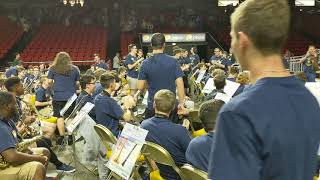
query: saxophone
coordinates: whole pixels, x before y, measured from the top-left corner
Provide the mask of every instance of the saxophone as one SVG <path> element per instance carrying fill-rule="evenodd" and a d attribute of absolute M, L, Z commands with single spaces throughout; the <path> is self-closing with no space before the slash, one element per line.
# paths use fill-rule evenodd
<path fill-rule="evenodd" d="M 24 140 L 17 144 L 16 146 L 16 150 L 20 152 L 26 152 L 28 150 L 29 146 L 35 143 L 43 138 L 43 136 L 37 136 L 35 137 L 30 139 Z M 10 164 L 6 162 L 2 155 L 0 155 L 0 169 L 4 169 L 9 167 L 10 165 Z"/>

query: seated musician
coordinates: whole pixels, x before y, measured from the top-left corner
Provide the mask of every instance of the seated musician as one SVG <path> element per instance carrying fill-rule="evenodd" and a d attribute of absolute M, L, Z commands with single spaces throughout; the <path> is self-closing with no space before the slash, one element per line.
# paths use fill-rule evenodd
<path fill-rule="evenodd" d="M 226 76 L 224 74 L 218 73 L 220 74 L 216 74 L 213 79 L 215 87 L 215 89 L 205 97 L 205 101 L 211 100 L 215 98 L 215 97 L 218 93 L 222 93 L 225 94 L 224 89 L 224 88 L 226 84 Z"/>
<path fill-rule="evenodd" d="M 187 129 L 181 125 L 173 123 L 169 118 L 170 113 L 174 109 L 176 101 L 176 97 L 174 93 L 168 90 L 163 89 L 157 92 L 154 97 L 154 101 L 153 105 L 155 110 L 155 116 L 142 122 L 141 128 L 145 129 L 149 131 L 145 140 L 158 144 L 167 150 L 171 155 L 175 162 L 177 166 L 181 166 L 187 162 L 185 156 L 186 151 L 188 146 L 191 139 L 189 133 Z M 175 180 L 180 179 L 177 173 L 170 167 L 163 165 L 157 164 L 160 171 L 161 176 L 168 180 Z"/>
<path fill-rule="evenodd" d="M 87 102 L 94 104 L 94 97 L 92 96 L 95 91 L 96 85 L 96 81 L 94 76 L 85 74 L 85 75 L 80 76 L 80 80 L 81 92 L 78 97 L 76 103 L 77 104 L 78 104 L 80 110 Z M 93 110 L 90 111 L 89 115 L 94 121 L 95 119 L 95 111 L 93 107 Z"/>
<path fill-rule="evenodd" d="M 38 135 L 40 133 L 35 134 L 27 131 L 30 131 L 29 126 L 34 122 L 35 118 L 34 116 L 26 116 L 24 119 L 22 114 L 26 112 L 23 109 L 21 101 L 19 97 L 23 95 L 24 94 L 24 90 L 21 82 L 19 78 L 17 77 L 11 77 L 5 81 L 5 85 L 6 89 L 16 97 L 16 101 L 15 102 L 18 109 L 15 113 L 14 117 L 12 119 L 16 124 L 18 133 L 22 135 L 22 138 L 33 138 L 33 137 Z M 36 146 L 39 147 L 43 147 L 47 149 L 50 153 L 51 155 L 49 161 L 55 165 L 57 170 L 59 171 L 66 172 L 74 172 L 75 168 L 66 164 L 62 163 L 57 157 L 55 153 L 51 150 L 52 143 L 48 135 L 47 134 L 47 129 L 42 129 L 43 137 L 42 139 L 36 142 Z"/>
<path fill-rule="evenodd" d="M 94 102 L 95 106 L 96 120 L 97 123 L 103 125 L 109 129 L 115 136 L 119 136 L 119 123 L 120 119 L 125 119 L 123 120 L 127 121 L 131 120 L 131 110 L 129 110 L 133 107 L 130 107 L 125 103 L 123 108 L 118 104 L 116 100 L 112 98 L 111 93 L 112 95 L 115 90 L 116 86 L 115 78 L 113 74 L 111 73 L 103 73 L 100 78 L 100 82 L 103 88 L 103 92 L 96 96 Z"/>
<path fill-rule="evenodd" d="M 239 73 L 239 74 L 236 79 L 236 82 L 240 84 L 240 85 L 237 90 L 234 94 L 233 97 L 234 97 L 242 93 L 249 84 L 250 82 L 249 77 L 249 73 L 244 71 L 244 72 Z"/>
<path fill-rule="evenodd" d="M 105 73 L 106 72 L 108 71 L 105 70 L 100 68 L 94 71 L 96 82 L 95 90 L 93 94 L 93 97 L 95 97 L 103 91 L 103 89 L 100 83 L 100 79 L 101 75 Z"/>
<path fill-rule="evenodd" d="M 208 154 L 211 154 L 210 153 L 214 139 L 214 130 L 216 122 L 216 118 L 218 113 L 220 109 L 224 104 L 224 102 L 223 101 L 214 99 L 215 100 L 208 101 L 202 104 L 199 110 L 199 118 L 203 124 L 204 128 L 208 134 L 206 135 L 197 137 L 191 140 L 191 141 L 186 152 L 186 158 L 189 164 L 193 165 L 196 168 L 204 171 L 207 172 L 209 163 L 208 160 Z"/>
<path fill-rule="evenodd" d="M 36 96 L 35 107 L 36 105 L 37 110 L 40 110 L 50 105 L 52 105 L 52 101 L 50 99 L 48 90 L 49 86 L 49 82 L 47 77 L 46 76 L 42 76 L 40 79 L 40 87 L 37 89 L 35 94 Z"/>
<path fill-rule="evenodd" d="M 19 179 L 45 180 L 47 161 L 50 154 L 47 149 L 40 149 L 43 155 L 39 155 L 31 153 L 25 153 L 17 151 L 17 145 L 19 142 L 19 134 L 15 125 L 12 120 L 17 112 L 16 102 L 15 98 L 11 93 L 5 92 L 0 92 L 0 156 L 0 179 L 21 180 Z M 39 149 L 35 150 L 39 152 Z"/>
<path fill-rule="evenodd" d="M 195 75 L 195 79 L 198 80 L 200 74 L 204 73 L 203 77 L 201 78 L 200 83 L 205 84 L 207 80 L 208 80 L 210 75 L 207 73 L 207 67 L 205 63 L 199 63 L 198 66 L 199 70 L 198 71 Z"/>
<path fill-rule="evenodd" d="M 122 66 L 120 66 L 118 70 L 118 76 L 120 79 L 123 87 L 124 86 L 128 84 L 126 77 L 126 68 Z"/>
<path fill-rule="evenodd" d="M 228 80 L 233 81 L 231 82 L 236 82 L 236 79 L 238 75 L 238 68 L 235 66 L 231 66 L 229 72 L 227 79 Z"/>

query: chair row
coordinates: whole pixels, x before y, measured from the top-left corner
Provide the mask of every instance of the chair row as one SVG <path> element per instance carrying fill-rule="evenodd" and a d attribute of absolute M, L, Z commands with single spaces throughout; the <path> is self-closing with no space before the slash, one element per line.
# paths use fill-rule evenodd
<path fill-rule="evenodd" d="M 140 161 L 145 161 L 151 172 L 153 169 L 152 165 L 154 162 L 165 165 L 170 166 L 175 170 L 182 180 L 204 180 L 208 179 L 207 173 L 195 168 L 190 165 L 185 165 L 180 168 L 176 165 L 173 159 L 168 151 L 159 145 L 151 142 L 146 142 L 143 147 L 141 153 L 142 157 L 139 158 L 136 163 L 136 167 L 133 170 L 131 177 L 133 179 L 142 179 L 139 174 L 138 170 L 143 163 Z M 93 126 L 100 139 L 102 143 L 106 148 L 108 152 L 107 155 L 109 159 L 112 154 L 112 150 L 111 145 L 116 145 L 117 141 L 116 137 L 113 134 L 110 130 L 102 125 L 97 125 Z M 110 178 L 114 177 L 116 179 L 121 179 L 115 172 L 111 172 L 109 176 Z M 158 174 L 152 174 L 159 177 L 156 179 L 164 179 Z"/>

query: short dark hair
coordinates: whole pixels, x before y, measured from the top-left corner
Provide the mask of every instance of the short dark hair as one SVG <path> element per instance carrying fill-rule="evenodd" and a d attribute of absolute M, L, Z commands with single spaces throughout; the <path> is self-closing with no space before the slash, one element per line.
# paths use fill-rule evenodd
<path fill-rule="evenodd" d="M 4 84 L 6 89 L 10 92 L 12 92 L 16 85 L 19 85 L 17 84 L 21 83 L 20 78 L 16 77 L 11 77 L 7 79 Z"/>
<path fill-rule="evenodd" d="M 8 93 L 10 92 L 1 91 L 0 94 L 0 109 L 4 109 L 2 108 L 9 106 L 7 105 L 13 103 L 15 99 L 13 95 L 14 94 Z"/>
<path fill-rule="evenodd" d="M 137 46 L 134 44 L 129 44 L 128 49 L 129 52 L 135 47 Z"/>
<path fill-rule="evenodd" d="M 223 105 L 225 104 L 223 101 L 215 99 L 209 101 L 207 101 L 203 103 L 200 107 L 198 115 L 199 115 L 199 119 L 200 119 L 206 132 L 208 132 L 214 130 L 218 113 Z"/>
<path fill-rule="evenodd" d="M 175 55 L 182 52 L 182 49 L 173 49 L 173 54 Z"/>
<path fill-rule="evenodd" d="M 198 52 L 198 51 L 197 47 L 193 47 L 191 48 L 194 53 L 197 54 Z"/>
<path fill-rule="evenodd" d="M 103 74 L 102 74 L 100 78 L 100 82 L 101 86 L 105 89 L 109 88 L 111 84 L 115 82 L 115 77 L 112 73 L 108 72 L 107 72 Z"/>
<path fill-rule="evenodd" d="M 83 90 L 85 89 L 87 84 L 90 84 L 92 80 L 95 80 L 95 77 L 93 75 L 85 74 L 80 76 L 80 82 L 79 80 L 82 91 Z"/>
<path fill-rule="evenodd" d="M 226 76 L 222 74 L 216 74 L 218 75 L 214 76 L 213 81 L 214 79 L 214 84 L 217 90 L 218 89 L 224 89 L 224 88 L 226 84 Z"/>
<path fill-rule="evenodd" d="M 151 47 L 154 49 L 160 49 L 164 46 L 165 42 L 165 38 L 164 34 L 160 33 L 156 33 L 152 35 L 151 42 Z"/>

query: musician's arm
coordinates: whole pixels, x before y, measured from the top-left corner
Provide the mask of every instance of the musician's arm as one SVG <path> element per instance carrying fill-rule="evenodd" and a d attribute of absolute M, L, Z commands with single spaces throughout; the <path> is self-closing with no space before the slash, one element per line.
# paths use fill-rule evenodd
<path fill-rule="evenodd" d="M 125 111 L 122 117 L 124 119 L 122 120 L 128 121 L 132 120 L 132 114 L 130 110 L 128 109 L 126 110 Z"/>
<path fill-rule="evenodd" d="M 128 67 L 130 70 L 136 67 L 143 59 L 140 59 L 132 64 L 128 64 Z"/>
<path fill-rule="evenodd" d="M 183 80 L 182 77 L 180 77 L 176 79 L 176 82 L 177 92 L 179 100 L 179 104 L 182 105 L 184 104 L 185 97 L 185 93 Z"/>
<path fill-rule="evenodd" d="M 37 107 L 41 106 L 39 107 L 51 105 L 51 101 L 43 102 L 35 101 L 35 106 Z"/>
<path fill-rule="evenodd" d="M 46 161 L 46 157 L 38 155 L 31 155 L 24 153 L 19 152 L 14 148 L 9 148 L 1 153 L 1 154 L 7 162 L 11 165 L 16 166 L 30 162 L 35 161 L 42 163 L 43 163 Z"/>

